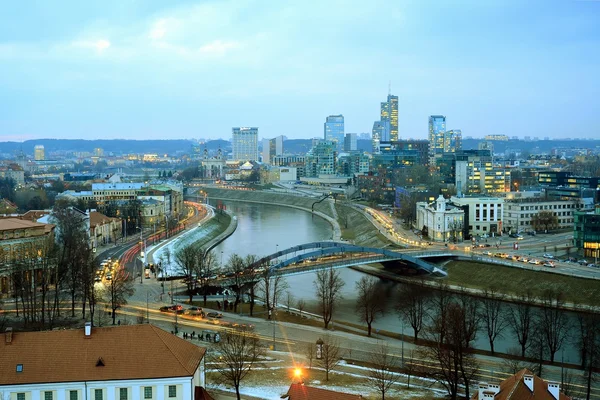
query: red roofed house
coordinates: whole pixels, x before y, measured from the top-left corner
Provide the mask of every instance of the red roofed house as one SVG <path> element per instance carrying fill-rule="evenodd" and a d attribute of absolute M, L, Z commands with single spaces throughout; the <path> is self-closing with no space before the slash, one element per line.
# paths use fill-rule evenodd
<path fill-rule="evenodd" d="M 479 389 L 472 397 L 473 400 L 571 400 L 571 398 L 560 391 L 560 384 L 556 382 L 548 382 L 536 376 L 530 371 L 525 368 L 498 384 L 479 383 Z"/>
<path fill-rule="evenodd" d="M 360 395 L 348 394 L 319 388 L 306 386 L 300 383 L 295 383 L 290 386 L 286 395 L 282 396 L 283 399 L 292 400 L 361 400 L 364 398 Z"/>
<path fill-rule="evenodd" d="M 197 387 L 205 385 L 205 369 L 204 358 L 206 350 L 150 324 L 94 328 L 87 322 L 85 329 L 27 332 L 12 332 L 9 327 L 6 332 L 0 335 L 0 398 L 11 400 L 193 400 Z"/>

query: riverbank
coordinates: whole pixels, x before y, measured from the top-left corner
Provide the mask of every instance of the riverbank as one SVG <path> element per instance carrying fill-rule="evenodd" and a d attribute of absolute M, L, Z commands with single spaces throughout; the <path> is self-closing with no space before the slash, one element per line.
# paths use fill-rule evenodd
<path fill-rule="evenodd" d="M 263 191 L 247 191 L 226 189 L 206 188 L 205 190 L 208 194 L 209 200 L 232 201 L 272 205 L 294 208 L 311 213 L 314 208 L 313 214 L 318 216 L 325 220 L 332 226 L 333 232 L 332 240 L 342 240 L 342 232 L 339 224 L 335 216 L 334 210 L 331 204 L 333 200 L 327 199 L 319 202 L 319 199 L 302 197 Z"/>

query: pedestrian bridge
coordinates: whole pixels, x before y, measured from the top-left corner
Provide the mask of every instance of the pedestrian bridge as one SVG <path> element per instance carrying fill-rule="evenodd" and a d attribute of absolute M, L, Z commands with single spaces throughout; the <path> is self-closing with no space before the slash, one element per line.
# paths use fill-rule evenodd
<path fill-rule="evenodd" d="M 399 262 L 418 272 L 441 277 L 447 276 L 447 272 L 426 260 L 430 259 L 454 257 L 457 255 L 447 251 L 394 251 L 385 249 L 359 246 L 343 242 L 326 241 L 322 242 L 314 242 L 296 246 L 276 252 L 259 260 L 250 268 L 254 269 L 269 268 L 272 273 L 280 275 L 292 275 L 305 273 L 328 268 L 341 268 L 372 263 L 385 263 Z"/>

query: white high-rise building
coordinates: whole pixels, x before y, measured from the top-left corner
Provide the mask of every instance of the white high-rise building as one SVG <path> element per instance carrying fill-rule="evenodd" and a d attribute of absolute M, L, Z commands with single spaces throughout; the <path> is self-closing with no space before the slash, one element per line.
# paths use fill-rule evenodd
<path fill-rule="evenodd" d="M 41 161 L 45 160 L 45 149 L 43 145 L 35 145 L 34 148 L 34 159 L 37 161 Z"/>
<path fill-rule="evenodd" d="M 233 161 L 259 161 L 258 150 L 258 127 L 234 127 L 232 130 L 232 139 Z"/>
<path fill-rule="evenodd" d="M 264 138 L 262 141 L 262 162 L 264 163 L 271 164 L 274 157 L 278 156 L 283 154 L 283 143 L 284 137 L 281 135 L 272 139 L 268 139 Z"/>

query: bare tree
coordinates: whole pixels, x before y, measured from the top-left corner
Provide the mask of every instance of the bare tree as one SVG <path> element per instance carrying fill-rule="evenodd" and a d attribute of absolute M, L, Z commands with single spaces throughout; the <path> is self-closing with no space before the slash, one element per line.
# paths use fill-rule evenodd
<path fill-rule="evenodd" d="M 575 341 L 580 353 L 581 365 L 584 370 L 584 376 L 586 388 L 586 399 L 590 399 L 591 393 L 592 382 L 596 380 L 595 375 L 600 367 L 600 316 L 596 313 L 592 313 L 581 311 L 577 313 L 578 327 L 578 334 Z"/>
<path fill-rule="evenodd" d="M 371 384 L 381 395 L 382 400 L 385 400 L 385 395 L 389 390 L 399 379 L 401 375 L 398 372 L 398 367 L 397 357 L 392 355 L 388 346 L 386 343 L 382 343 L 377 346 L 374 352 L 371 353 L 369 360 L 373 366 L 369 371 L 369 381 Z"/>
<path fill-rule="evenodd" d="M 272 306 L 274 311 L 276 308 L 282 295 L 286 292 L 289 287 L 289 285 L 286 280 L 282 275 L 277 274 L 272 277 L 272 281 L 271 285 L 272 289 Z"/>
<path fill-rule="evenodd" d="M 202 291 L 204 308 L 207 306 L 207 298 L 210 286 L 213 281 L 217 275 L 218 270 L 218 266 L 216 257 L 214 252 L 210 251 L 205 251 L 203 250 L 200 258 L 198 259 L 196 275 L 199 280 L 200 287 Z"/>
<path fill-rule="evenodd" d="M 217 370 L 224 380 L 231 384 L 235 387 L 237 400 L 241 399 L 239 390 L 240 384 L 245 378 L 264 353 L 264 349 L 261 345 L 257 336 L 250 332 L 243 330 L 228 334 L 217 344 L 217 352 L 213 359 Z"/>
<path fill-rule="evenodd" d="M 110 281 L 108 281 L 107 288 L 108 301 L 109 301 L 112 312 L 112 324 L 116 325 L 116 310 L 120 308 L 123 305 L 127 304 L 127 298 L 134 293 L 133 284 L 133 278 L 126 273 L 124 269 L 120 269 L 115 272 Z"/>
<path fill-rule="evenodd" d="M 437 317 L 432 326 L 428 328 L 429 338 L 437 344 L 421 348 L 422 357 L 435 364 L 435 368 L 428 368 L 425 372 L 430 378 L 434 379 L 446 388 L 452 400 L 457 399 L 459 389 L 461 385 L 465 387 L 466 398 L 470 398 L 470 386 L 478 369 L 478 364 L 470 348 L 470 344 L 474 339 L 472 331 L 473 322 L 472 309 L 468 300 L 463 299 L 459 301 L 449 303 L 446 309 L 446 322 L 444 328 L 439 321 L 440 317 Z M 442 343 L 440 337 L 443 331 L 445 337 Z"/>
<path fill-rule="evenodd" d="M 448 309 L 451 303 L 451 297 L 447 283 L 442 280 L 438 281 L 433 295 L 431 301 L 431 316 L 433 325 L 435 325 L 436 337 L 441 343 L 445 342 Z"/>
<path fill-rule="evenodd" d="M 340 361 L 342 357 L 340 348 L 338 342 L 334 339 L 328 335 L 326 335 L 323 340 L 321 359 L 318 360 L 319 366 L 325 370 L 326 376 L 326 381 L 329 381 L 329 373 L 336 368 Z"/>
<path fill-rule="evenodd" d="M 355 311 L 358 317 L 363 319 L 366 322 L 368 330 L 368 335 L 370 338 L 372 331 L 372 324 L 375 319 L 377 314 L 383 314 L 384 308 L 384 298 L 378 291 L 377 281 L 374 277 L 364 276 L 356 283 L 356 287 L 357 299 L 355 307 Z"/>
<path fill-rule="evenodd" d="M 345 284 L 338 272 L 332 268 L 317 271 L 316 278 L 314 283 L 319 304 L 321 311 L 325 329 L 328 329 L 329 323 L 331 322 L 336 303 L 341 299 L 341 290 Z"/>
<path fill-rule="evenodd" d="M 306 307 L 306 303 L 304 299 L 299 299 L 296 306 L 300 313 L 300 316 L 302 316 L 302 313 Z"/>
<path fill-rule="evenodd" d="M 530 291 L 528 291 L 524 294 L 522 294 L 518 297 L 517 302 L 510 306 L 507 319 L 508 320 L 508 324 L 515 335 L 520 345 L 521 351 L 521 356 L 525 357 L 527 349 L 530 345 L 530 341 L 534 329 L 533 312 L 532 303 L 534 302 L 534 298 Z"/>
<path fill-rule="evenodd" d="M 229 258 L 226 267 L 229 276 L 231 280 L 231 287 L 235 293 L 234 312 L 237 312 L 237 307 L 240 302 L 246 280 L 246 278 L 244 275 L 246 266 L 245 262 L 243 258 L 236 254 L 232 254 Z"/>
<path fill-rule="evenodd" d="M 560 292 L 550 290 L 543 294 L 542 300 L 543 306 L 541 311 L 540 330 L 548 347 L 551 362 L 554 362 L 556 352 L 561 348 L 568 335 L 568 318 L 563 309 L 564 301 Z"/>
<path fill-rule="evenodd" d="M 250 316 L 253 316 L 254 309 L 256 297 L 256 288 L 257 284 L 260 279 L 261 269 L 256 255 L 250 254 L 245 257 L 244 262 L 245 263 L 246 285 L 247 289 L 249 289 L 250 301 L 249 308 Z"/>
<path fill-rule="evenodd" d="M 315 357 L 315 348 L 313 343 L 308 343 L 306 346 L 305 351 L 305 355 L 307 359 L 309 362 L 309 369 L 313 370 L 312 369 L 312 367 L 313 361 Z"/>
<path fill-rule="evenodd" d="M 492 355 L 495 355 L 494 342 L 498 337 L 502 337 L 502 333 L 508 325 L 508 321 L 503 312 L 504 303 L 505 299 L 505 295 L 501 293 L 494 287 L 484 289 L 482 299 L 481 297 L 480 318 L 481 320 L 488 338 Z"/>
<path fill-rule="evenodd" d="M 199 261 L 203 255 L 203 250 L 198 246 L 192 244 L 181 248 L 176 251 L 174 256 L 177 267 L 177 272 L 185 277 L 184 283 L 185 282 L 189 299 L 190 305 L 193 299 L 196 278 L 195 275 L 198 270 Z"/>
<path fill-rule="evenodd" d="M 510 347 L 507 352 L 507 357 L 503 358 L 502 363 L 503 368 L 506 373 L 513 375 L 525 368 L 529 370 L 534 370 L 535 366 L 525 361 L 520 357 L 520 353 L 521 349 L 518 347 Z"/>
<path fill-rule="evenodd" d="M 397 311 L 400 317 L 405 321 L 409 323 L 413 330 L 415 344 L 418 340 L 419 332 L 423 329 L 426 316 L 428 312 L 428 294 L 425 290 L 424 285 L 405 284 L 400 286 L 399 293 L 399 301 L 397 307 Z"/>

